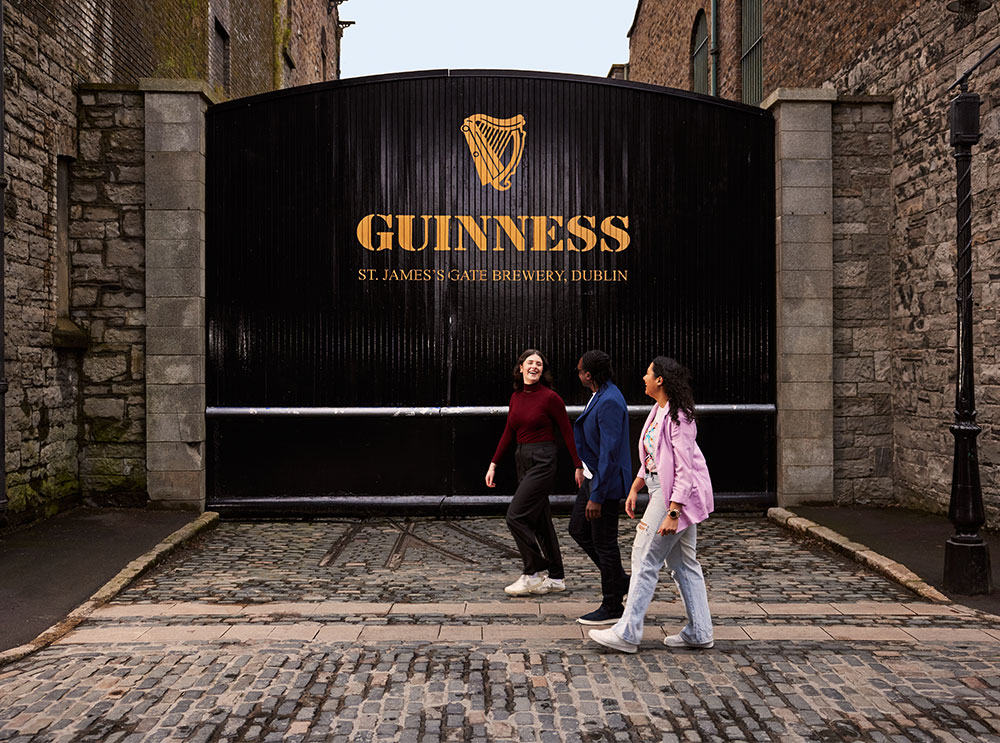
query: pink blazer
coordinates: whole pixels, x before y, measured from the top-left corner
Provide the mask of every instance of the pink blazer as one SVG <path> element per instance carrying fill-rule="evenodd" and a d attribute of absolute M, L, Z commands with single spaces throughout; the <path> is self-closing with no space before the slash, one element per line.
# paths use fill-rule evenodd
<path fill-rule="evenodd" d="M 695 422 L 688 420 L 683 412 L 679 413 L 680 423 L 674 423 L 668 412 L 665 416 L 656 444 L 654 455 L 663 496 L 668 504 L 672 501 L 683 506 L 679 522 L 678 531 L 705 520 L 714 509 L 714 497 L 709 473 L 704 456 L 696 442 L 697 428 Z M 639 447 L 640 468 L 637 477 L 646 480 L 645 458 L 646 454 L 640 434 Z M 655 416 L 657 408 L 654 404 L 642 429 L 643 435 Z"/>

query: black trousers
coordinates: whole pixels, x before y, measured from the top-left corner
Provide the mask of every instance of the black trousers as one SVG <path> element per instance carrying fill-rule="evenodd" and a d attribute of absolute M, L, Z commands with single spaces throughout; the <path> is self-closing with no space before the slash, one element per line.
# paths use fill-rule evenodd
<path fill-rule="evenodd" d="M 569 533 L 600 570 L 603 597 L 602 606 L 614 609 L 621 607 L 623 598 L 628 592 L 629 578 L 623 569 L 618 539 L 618 528 L 621 500 L 608 500 L 603 503 L 600 517 L 587 522 L 585 511 L 590 495 L 590 481 L 586 480 L 577 495 L 569 525 Z"/>
<path fill-rule="evenodd" d="M 549 499 L 555 479 L 557 460 L 557 448 L 555 442 L 541 442 L 530 444 L 519 444 L 516 449 L 515 458 L 519 484 L 506 513 L 506 522 L 522 557 L 524 574 L 530 575 L 546 569 L 550 578 L 564 579 L 564 569 L 556 532 L 553 524 Z"/>

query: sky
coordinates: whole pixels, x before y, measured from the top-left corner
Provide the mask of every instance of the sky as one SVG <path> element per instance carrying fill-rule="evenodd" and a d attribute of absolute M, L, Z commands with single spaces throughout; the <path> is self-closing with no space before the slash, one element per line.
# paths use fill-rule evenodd
<path fill-rule="evenodd" d="M 606 77 L 612 64 L 628 62 L 628 33 L 638 0 L 408 0 L 348 0 L 340 5 L 340 18 L 357 22 L 344 31 L 341 53 L 342 78 L 416 70 L 470 68 L 536 70 Z"/>

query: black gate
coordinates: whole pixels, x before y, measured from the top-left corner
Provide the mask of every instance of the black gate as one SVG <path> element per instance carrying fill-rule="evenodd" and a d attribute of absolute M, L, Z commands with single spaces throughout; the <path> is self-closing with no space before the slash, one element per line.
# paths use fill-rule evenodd
<path fill-rule="evenodd" d="M 320 84 L 219 104 L 208 112 L 208 507 L 229 512 L 320 512 L 372 503 L 416 509 L 487 503 L 513 490 L 512 463 L 501 464 L 497 491 L 488 491 L 482 479 L 503 427 L 514 361 L 524 347 L 542 348 L 555 368 L 556 388 L 571 406 L 585 401 L 574 370 L 581 352 L 596 346 L 609 352 L 638 427 L 648 406 L 640 379 L 653 355 L 670 354 L 692 369 L 701 416 L 698 432 L 721 504 L 768 504 L 774 493 L 774 183 L 773 122 L 768 112 L 726 101 L 653 86 L 561 75 L 486 71 L 436 71 Z M 574 490 L 567 456 L 559 481 L 561 493 Z"/>

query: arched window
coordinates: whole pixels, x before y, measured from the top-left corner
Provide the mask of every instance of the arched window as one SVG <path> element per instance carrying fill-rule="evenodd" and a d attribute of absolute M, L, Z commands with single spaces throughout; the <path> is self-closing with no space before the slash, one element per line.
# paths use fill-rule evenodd
<path fill-rule="evenodd" d="M 691 87 L 694 92 L 709 93 L 708 46 L 708 32 L 706 16 L 704 11 L 699 10 L 694 23 L 691 44 Z"/>

